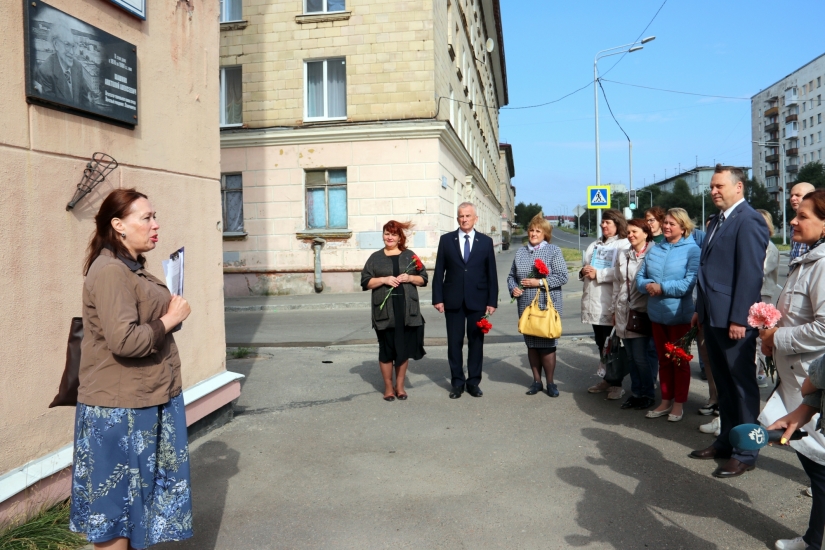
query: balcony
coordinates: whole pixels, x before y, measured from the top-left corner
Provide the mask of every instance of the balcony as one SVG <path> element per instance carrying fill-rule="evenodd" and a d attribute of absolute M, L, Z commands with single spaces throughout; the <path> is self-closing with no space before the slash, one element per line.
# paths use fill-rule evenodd
<path fill-rule="evenodd" d="M 768 177 L 778 176 L 779 172 L 778 170 L 766 170 L 765 172 L 765 176 Z"/>
<path fill-rule="evenodd" d="M 785 125 L 785 132 L 784 139 L 793 139 L 798 137 L 798 122 L 792 122 Z"/>
<path fill-rule="evenodd" d="M 775 122 L 774 123 L 768 124 L 765 125 L 764 130 L 767 133 L 777 132 L 779 128 L 779 124 Z"/>
<path fill-rule="evenodd" d="M 785 122 L 787 123 L 795 121 L 799 120 L 798 119 L 798 115 L 796 114 L 791 114 L 785 117 Z"/>
<path fill-rule="evenodd" d="M 793 105 L 798 103 L 798 89 L 794 87 L 786 90 L 785 93 L 785 105 Z"/>
<path fill-rule="evenodd" d="M 786 171 L 790 173 L 794 173 L 798 172 L 799 166 L 796 164 L 790 164 L 786 165 Z"/>
<path fill-rule="evenodd" d="M 773 116 L 778 116 L 779 112 L 778 106 L 776 107 L 772 107 L 768 109 L 765 110 L 764 115 L 767 118 Z"/>
<path fill-rule="evenodd" d="M 789 157 L 797 157 L 798 155 L 798 148 L 794 147 L 795 148 L 790 148 L 786 150 L 786 156 Z"/>
<path fill-rule="evenodd" d="M 778 162 L 779 156 L 778 154 L 773 154 L 771 155 L 767 155 L 765 158 L 765 162 L 770 163 L 774 163 Z"/>

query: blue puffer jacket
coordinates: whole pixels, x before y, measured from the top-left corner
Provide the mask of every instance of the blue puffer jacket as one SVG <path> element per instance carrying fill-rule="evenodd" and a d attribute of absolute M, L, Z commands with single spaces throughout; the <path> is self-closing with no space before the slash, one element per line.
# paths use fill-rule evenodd
<path fill-rule="evenodd" d="M 649 297 L 647 311 L 652 322 L 667 325 L 686 324 L 690 322 L 695 309 L 692 297 L 692 290 L 696 283 L 700 260 L 700 249 L 696 244 L 692 236 L 671 244 L 666 241 L 658 244 L 646 254 L 645 264 L 639 269 L 636 278 L 637 289 L 643 294 L 647 294 L 645 286 L 649 283 L 657 283 L 661 285 L 664 294 Z"/>

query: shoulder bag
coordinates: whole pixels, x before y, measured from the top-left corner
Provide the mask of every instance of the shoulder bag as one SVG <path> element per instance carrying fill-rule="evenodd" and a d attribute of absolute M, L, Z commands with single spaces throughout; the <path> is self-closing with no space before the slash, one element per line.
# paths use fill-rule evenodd
<path fill-rule="evenodd" d="M 547 309 L 541 310 L 539 303 L 539 298 L 541 287 L 538 288 L 535 296 L 532 302 L 524 311 L 519 319 L 518 328 L 519 332 L 525 335 L 550 339 L 558 339 L 562 334 L 562 326 L 560 317 L 552 302 L 549 292 L 549 288 L 546 279 L 542 279 L 547 298 Z"/>
<path fill-rule="evenodd" d="M 652 333 L 651 322 L 647 313 L 646 312 L 642 312 L 629 308 L 628 313 L 628 318 L 625 330 L 631 332 L 648 336 Z M 631 295 L 631 290 L 629 274 L 629 255 L 628 258 L 628 263 L 626 266 L 626 281 L 628 293 L 627 301 L 629 306 Z M 632 250 L 627 254 L 634 254 Z"/>
<path fill-rule="evenodd" d="M 66 361 L 64 370 L 57 395 L 49 406 L 49 408 L 60 406 L 75 406 L 77 402 L 79 383 L 79 372 L 81 353 L 81 343 L 83 336 L 83 327 L 82 318 L 78 317 L 74 317 L 71 321 L 70 329 L 67 346 Z"/>

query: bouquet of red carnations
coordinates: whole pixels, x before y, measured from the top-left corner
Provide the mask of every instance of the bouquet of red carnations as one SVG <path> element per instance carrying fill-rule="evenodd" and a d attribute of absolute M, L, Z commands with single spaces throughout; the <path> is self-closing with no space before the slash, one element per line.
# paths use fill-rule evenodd
<path fill-rule="evenodd" d="M 747 321 L 749 326 L 762 330 L 774 328 L 783 315 L 771 303 L 757 302 L 749 308 Z M 772 356 L 765 356 L 765 370 L 771 377 L 772 381 L 775 381 L 776 367 Z"/>
<path fill-rule="evenodd" d="M 489 320 L 490 314 L 486 313 L 476 324 L 480 329 L 483 334 L 487 334 L 493 327 Z"/>
<path fill-rule="evenodd" d="M 424 268 L 423 264 L 420 259 L 417 255 L 413 255 L 410 262 L 403 272 L 403 273 L 407 274 L 413 274 L 421 272 Z M 379 310 L 382 310 L 388 299 L 393 293 L 392 292 L 393 288 L 391 287 L 388 292 L 384 299 L 379 307 Z M 414 269 L 412 273 L 410 271 L 410 269 Z"/>
<path fill-rule="evenodd" d="M 690 362 L 694 357 L 689 353 L 691 346 L 697 335 L 698 327 L 694 326 L 687 333 L 674 343 L 665 343 L 665 357 L 672 359 L 678 366 L 683 361 Z"/>
<path fill-rule="evenodd" d="M 542 260 L 537 258 L 534 262 L 534 264 L 530 272 L 526 278 L 544 278 L 550 273 L 550 269 L 547 266 Z M 517 288 L 524 290 L 524 288 L 520 283 Z M 511 303 L 515 301 L 518 298 L 514 297 L 511 299 Z"/>

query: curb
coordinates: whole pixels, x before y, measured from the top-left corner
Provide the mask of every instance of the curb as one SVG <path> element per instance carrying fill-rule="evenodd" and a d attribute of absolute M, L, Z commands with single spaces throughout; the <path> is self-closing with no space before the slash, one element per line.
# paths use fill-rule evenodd
<path fill-rule="evenodd" d="M 239 306 L 225 306 L 224 312 L 271 312 L 301 310 L 327 310 L 350 309 L 369 309 L 371 306 L 370 302 L 335 302 L 331 303 L 301 304 L 261 305 Z M 431 300 L 422 300 L 418 303 L 423 306 L 428 306 L 432 305 Z"/>

